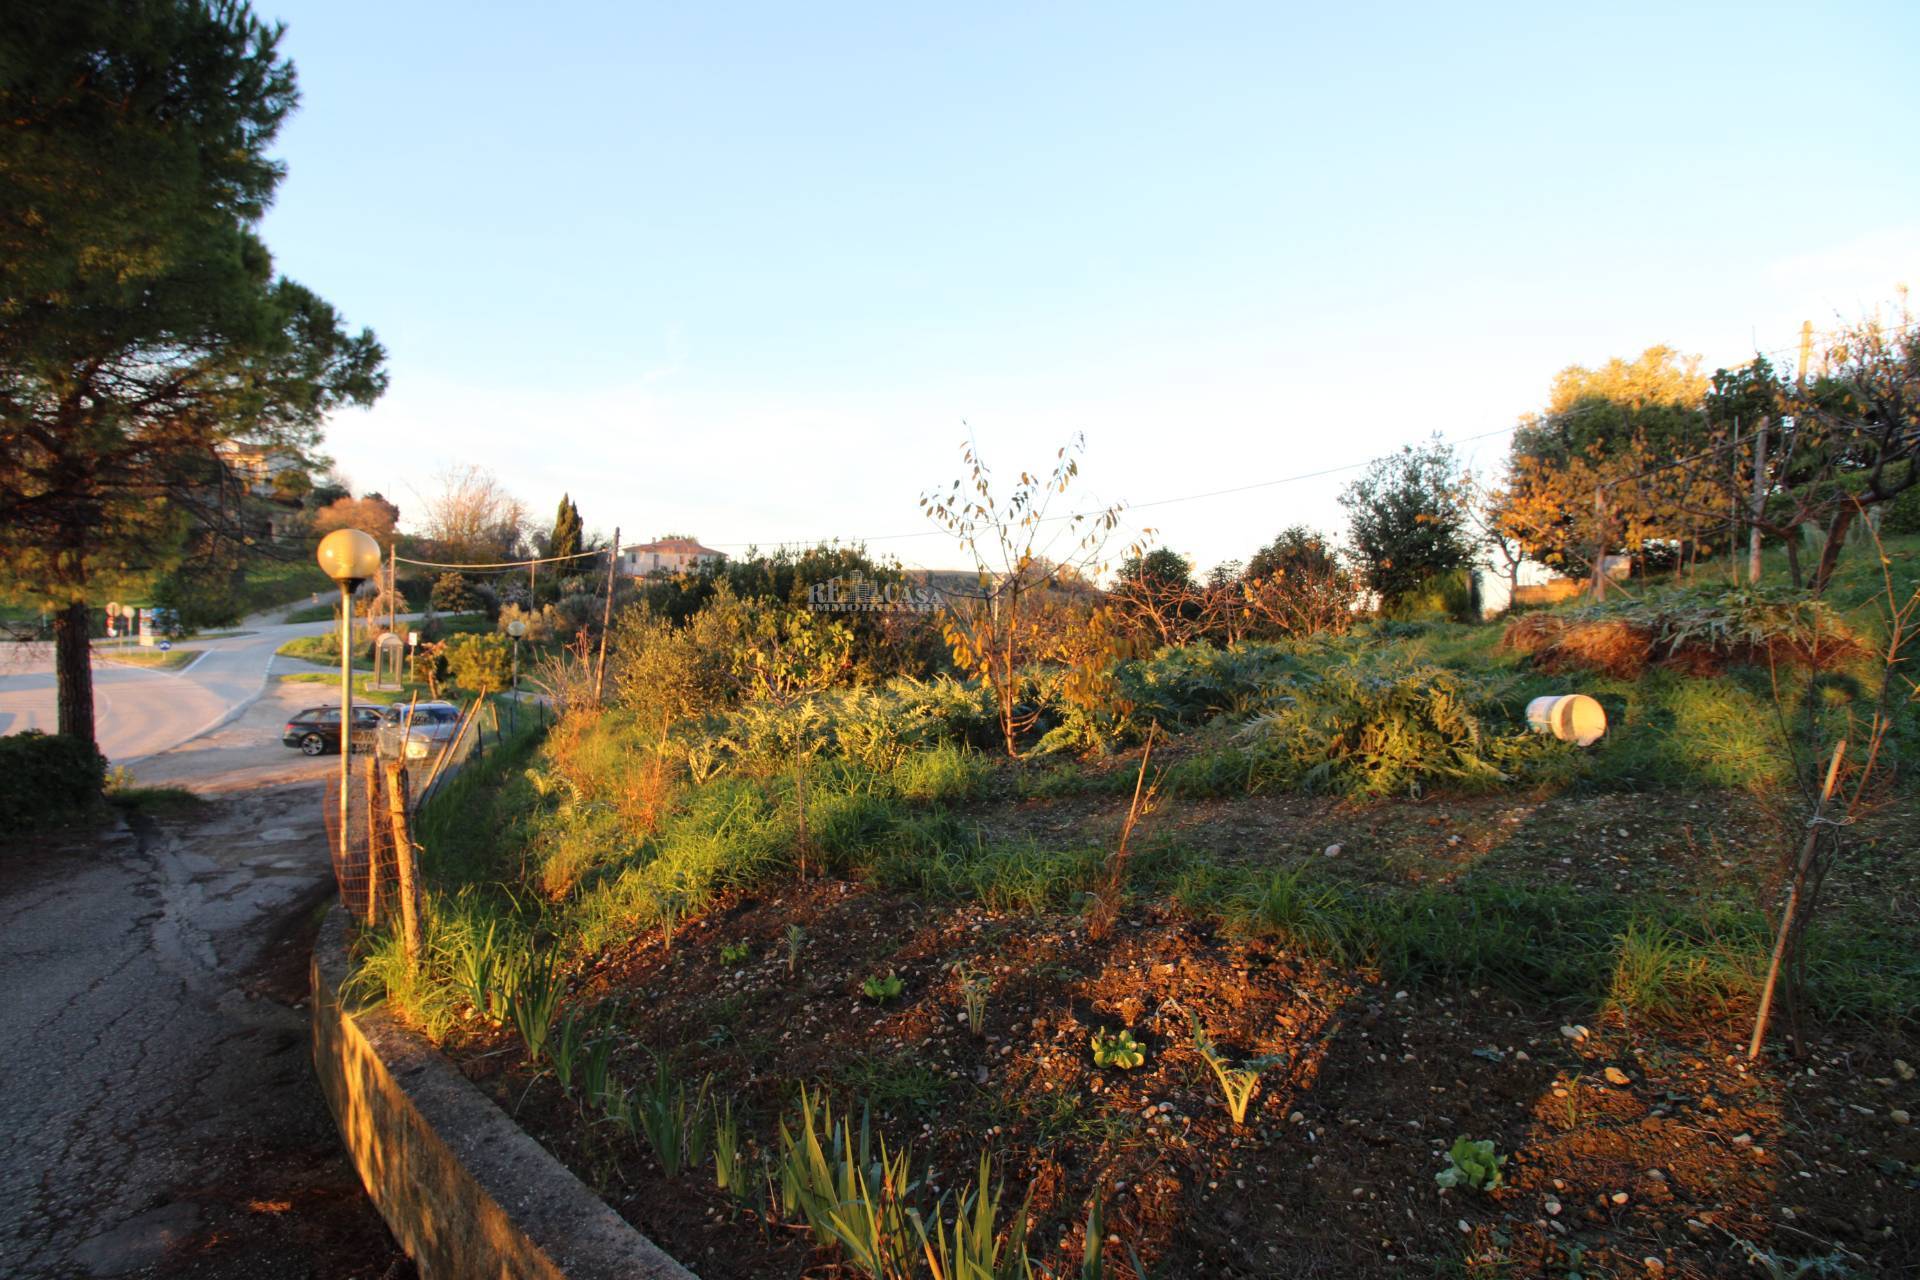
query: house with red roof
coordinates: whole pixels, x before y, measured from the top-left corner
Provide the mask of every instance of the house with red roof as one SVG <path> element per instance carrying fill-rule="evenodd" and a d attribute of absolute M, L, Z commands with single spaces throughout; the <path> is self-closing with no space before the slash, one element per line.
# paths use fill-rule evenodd
<path fill-rule="evenodd" d="M 667 536 L 651 542 L 633 544 L 621 548 L 618 566 L 621 573 L 631 577 L 670 576 L 697 571 L 704 567 L 718 564 L 725 558 L 724 553 L 701 544 L 694 538 L 682 536 Z"/>

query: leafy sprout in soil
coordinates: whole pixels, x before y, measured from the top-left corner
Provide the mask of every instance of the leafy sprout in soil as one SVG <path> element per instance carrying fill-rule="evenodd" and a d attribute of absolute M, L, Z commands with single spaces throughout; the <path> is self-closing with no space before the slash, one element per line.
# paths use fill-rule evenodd
<path fill-rule="evenodd" d="M 1090 1042 L 1095 1064 L 1103 1069 L 1109 1067 L 1125 1070 L 1138 1068 L 1145 1063 L 1145 1050 L 1128 1029 L 1113 1031 L 1102 1028 L 1092 1036 Z"/>

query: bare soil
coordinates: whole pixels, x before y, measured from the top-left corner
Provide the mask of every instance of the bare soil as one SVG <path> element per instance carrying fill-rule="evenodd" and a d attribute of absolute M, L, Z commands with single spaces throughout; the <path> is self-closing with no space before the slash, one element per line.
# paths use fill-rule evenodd
<path fill-rule="evenodd" d="M 772 896 L 734 898 L 676 934 L 669 950 L 656 935 L 604 955 L 574 1001 L 594 1006 L 621 1037 L 615 1070 L 629 1083 L 651 1076 L 653 1051 L 744 1109 L 747 1132 L 769 1146 L 800 1082 L 824 1083 L 840 1103 L 863 1097 L 891 1142 L 910 1141 L 933 1190 L 959 1191 L 988 1149 L 1015 1205 L 1030 1192 L 1037 1257 L 1059 1273 L 1077 1266 L 1088 1202 L 1098 1192 L 1112 1239 L 1133 1246 L 1157 1276 L 1752 1275 L 1751 1248 L 1788 1261 L 1823 1257 L 1857 1275 L 1920 1274 L 1920 1136 L 1904 1117 L 1920 1108 L 1920 1044 L 1913 1027 L 1806 1027 L 1804 1059 L 1775 1052 L 1750 1068 L 1742 1053 L 1752 1011 L 1735 1003 L 1662 1024 L 1587 1007 L 1532 1007 L 1487 991 L 1403 991 L 1266 942 L 1231 937 L 1173 911 L 1133 910 L 1099 943 L 1077 915 L 1015 915 L 919 900 L 844 881 L 815 881 Z M 1272 865 L 1303 857 L 1368 883 L 1438 882 L 1490 864 L 1603 893 L 1693 893 L 1761 876 L 1778 858 L 1765 814 L 1724 796 L 1502 798 L 1350 808 L 1288 796 L 1192 805 L 1164 816 L 1156 833 Z M 529 1073 L 510 1029 L 475 1032 L 449 1046 L 464 1069 L 642 1230 L 709 1279 L 839 1275 L 797 1228 L 726 1200 L 703 1169 L 667 1181 L 643 1144 L 590 1123 L 548 1074 Z M 1914 919 L 1908 838 L 1864 842 L 1850 893 L 1899 919 Z M 1125 800 L 1077 797 L 1005 806 L 997 834 L 1075 831 L 1100 839 Z M 1248 1121 L 1234 1126 L 1191 1039 L 1195 1019 L 1232 1058 L 1268 1060 Z M 1506 1160 L 1504 1186 L 1485 1192 L 1437 1187 L 1448 1147 L 1459 1137 L 1491 1140 Z M 1089 1037 L 1122 1027 L 1147 1047 L 1135 1070 L 1095 1068 Z M 995 983 L 983 1028 L 960 1020 L 958 962 L 991 972 Z M 862 979 L 891 972 L 905 981 L 901 997 L 879 1005 L 860 994 Z M 789 974 L 784 930 L 797 921 L 808 940 Z M 1106 1249 L 1113 1275 L 1131 1275 L 1119 1242 Z M 747 960 L 723 964 L 722 945 L 745 943 Z"/>

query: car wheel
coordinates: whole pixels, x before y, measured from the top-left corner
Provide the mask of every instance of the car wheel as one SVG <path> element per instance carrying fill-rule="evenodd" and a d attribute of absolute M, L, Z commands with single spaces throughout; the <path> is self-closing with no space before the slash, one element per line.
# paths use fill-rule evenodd
<path fill-rule="evenodd" d="M 317 733 L 309 733 L 300 740 L 300 749 L 306 756 L 319 756 L 325 752 L 325 739 Z"/>

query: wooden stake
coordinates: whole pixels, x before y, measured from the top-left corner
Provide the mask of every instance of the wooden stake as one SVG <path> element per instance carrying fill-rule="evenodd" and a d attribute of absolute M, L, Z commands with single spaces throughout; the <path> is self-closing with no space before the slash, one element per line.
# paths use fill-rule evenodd
<path fill-rule="evenodd" d="M 1757 1059 L 1765 1037 L 1780 971 L 1795 928 L 1801 894 L 1812 865 L 1826 806 L 1833 793 L 1847 743 L 1843 738 L 1835 747 L 1820 795 L 1816 803 L 1798 863 L 1792 879 L 1759 1005 L 1748 1052 L 1749 1060 Z"/>
<path fill-rule="evenodd" d="M 376 925 L 378 916 L 378 901 L 383 823 L 379 819 L 380 808 L 378 762 L 375 753 L 366 755 L 365 780 L 367 832 L 366 850 L 367 862 L 367 898 L 366 921 L 369 926 Z"/>
<path fill-rule="evenodd" d="M 387 761 L 386 766 L 387 816 L 395 855 L 404 949 L 409 962 L 417 962 L 420 947 L 420 937 L 418 917 L 416 851 L 410 839 L 408 827 L 408 780 L 402 761 Z"/>

